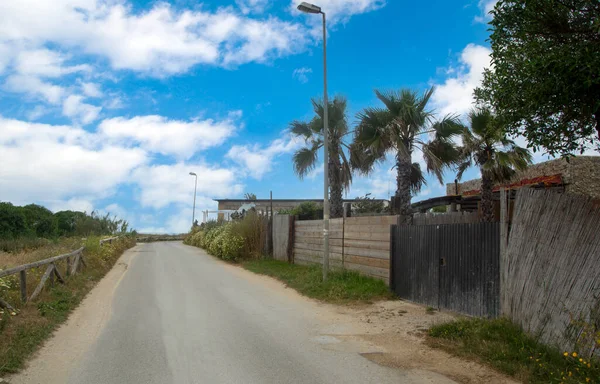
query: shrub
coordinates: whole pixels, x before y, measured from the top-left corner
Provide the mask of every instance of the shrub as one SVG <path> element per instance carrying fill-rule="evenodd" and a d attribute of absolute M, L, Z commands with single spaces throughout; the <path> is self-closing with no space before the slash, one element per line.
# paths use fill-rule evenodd
<path fill-rule="evenodd" d="M 277 212 L 280 214 L 288 214 L 293 216 L 297 216 L 301 220 L 318 220 L 323 218 L 323 210 L 322 206 L 314 202 L 308 201 L 309 202 L 304 202 L 297 206 L 292 209 L 282 209 Z"/>
<path fill-rule="evenodd" d="M 266 222 L 265 217 L 259 215 L 253 211 L 249 211 L 242 220 L 233 223 L 233 232 L 235 235 L 240 236 L 243 240 L 242 258 L 246 259 L 251 258 L 257 258 L 261 256 L 265 239 Z"/>

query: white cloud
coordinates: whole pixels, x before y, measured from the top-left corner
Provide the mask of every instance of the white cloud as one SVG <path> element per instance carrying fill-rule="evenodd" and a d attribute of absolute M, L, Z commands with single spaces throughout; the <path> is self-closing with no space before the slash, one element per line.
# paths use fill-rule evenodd
<path fill-rule="evenodd" d="M 303 84 L 308 82 L 308 78 L 307 74 L 312 73 L 312 68 L 303 67 L 302 68 L 298 68 L 293 71 L 293 78 L 297 79 L 300 83 L 304 83 Z"/>
<path fill-rule="evenodd" d="M 175 164 L 144 166 L 139 168 L 134 171 L 132 179 L 140 188 L 140 203 L 144 206 L 160 209 L 174 203 L 187 204 L 192 204 L 195 178 L 188 173 L 195 172 L 198 176 L 197 192 L 199 196 L 207 195 L 211 197 L 221 197 L 239 194 L 243 188 L 233 170 L 215 167 L 199 163 L 188 163 L 180 162 Z"/>
<path fill-rule="evenodd" d="M 492 11 L 499 0 L 480 0 L 478 4 L 478 8 L 479 7 L 481 11 L 481 15 L 475 17 L 475 22 L 485 23 L 489 22 L 492 18 L 491 14 L 489 13 Z"/>
<path fill-rule="evenodd" d="M 15 69 L 19 74 L 42 77 L 58 77 L 72 73 L 91 70 L 90 66 L 85 64 L 70 66 L 65 66 L 64 63 L 67 59 L 65 55 L 44 48 L 44 49 L 21 51 L 16 58 Z"/>
<path fill-rule="evenodd" d="M 111 95 L 109 100 L 106 101 L 103 105 L 104 108 L 109 109 L 119 109 L 124 108 L 125 105 L 122 98 L 120 96 L 112 95 Z"/>
<path fill-rule="evenodd" d="M 474 44 L 468 44 L 461 53 L 459 65 L 456 67 L 450 67 L 447 73 L 451 74 L 442 84 L 437 85 L 437 89 L 432 98 L 433 103 L 436 107 L 436 111 L 442 115 L 445 115 L 449 113 L 462 115 L 468 112 L 472 108 L 474 100 L 473 93 L 474 89 L 479 86 L 483 78 L 483 73 L 484 69 L 490 67 L 490 57 L 491 51 L 489 48 Z"/>
<path fill-rule="evenodd" d="M 249 173 L 254 178 L 259 180 L 272 169 L 274 159 L 278 156 L 283 154 L 290 153 L 300 148 L 303 144 L 303 140 L 299 138 L 289 136 L 287 137 L 274 140 L 268 147 L 262 148 L 258 145 L 242 145 L 244 146 L 237 145 L 232 147 L 226 156 L 244 168 L 245 172 Z"/>
<path fill-rule="evenodd" d="M 99 85 L 94 83 L 86 82 L 81 82 L 80 84 L 83 92 L 86 96 L 91 97 L 97 98 L 103 96 L 103 93 Z"/>
<path fill-rule="evenodd" d="M 238 65 L 250 62 L 263 62 L 269 59 L 300 52 L 318 36 L 309 34 L 317 20 L 310 19 L 287 21 L 271 16 L 260 19 L 251 18 L 246 14 L 252 11 L 259 13 L 269 6 L 269 0 L 237 0 L 243 15 L 233 7 L 223 7 L 211 12 L 204 7 L 183 10 L 164 2 L 156 2 L 148 9 L 139 11 L 126 0 L 18 0 L 0 2 L 0 52 L 7 54 L 0 64 L 0 70 L 13 60 L 15 55 L 24 59 L 17 60 L 24 71 L 42 76 L 56 76 L 77 71 L 87 71 L 90 67 L 83 65 L 67 67 L 63 65 L 68 57 L 59 52 L 73 50 L 107 58 L 112 68 L 133 70 L 159 76 L 182 73 L 199 64 L 227 66 Z M 352 15 L 379 9 L 385 5 L 384 0 L 323 0 L 322 6 L 328 12 L 330 25 L 345 21 Z M 24 57 L 28 55 L 34 59 L 29 63 Z M 27 52 L 20 54 L 22 47 L 27 47 Z"/>
<path fill-rule="evenodd" d="M 38 98 L 52 104 L 59 104 L 65 93 L 65 89 L 63 87 L 43 81 L 34 76 L 22 75 L 11 75 L 6 80 L 4 86 L 6 90 L 18 93 L 23 93 L 31 97 Z"/>
<path fill-rule="evenodd" d="M 236 0 L 236 3 L 240 9 L 242 13 L 246 15 L 251 13 L 258 14 L 263 13 L 270 4 L 270 0 Z"/>
<path fill-rule="evenodd" d="M 234 35 L 223 54 L 222 64 L 226 66 L 243 64 L 250 62 L 264 62 L 268 59 L 297 53 L 304 49 L 308 41 L 306 30 L 303 25 L 282 21 L 274 18 L 270 18 L 264 21 L 250 20 L 246 20 L 237 27 Z"/>
<path fill-rule="evenodd" d="M 45 201 L 45 207 L 49 209 L 53 212 L 68 210 L 84 212 L 90 213 L 94 210 L 94 206 L 92 202 L 88 200 L 81 198 L 74 198 L 67 200 L 63 200 Z"/>
<path fill-rule="evenodd" d="M 33 121 L 39 119 L 39 118 L 47 113 L 47 108 L 41 105 L 36 105 L 32 110 L 27 113 L 27 116 L 28 120 Z"/>
<path fill-rule="evenodd" d="M 321 0 L 318 4 L 327 15 L 330 25 L 340 22 L 345 22 L 353 15 L 365 13 L 379 9 L 385 6 L 386 2 L 385 0 Z M 292 0 L 292 7 L 295 12 L 297 7 L 303 0 Z"/>
<path fill-rule="evenodd" d="M 130 149 L 112 145 L 102 145 L 98 138 L 83 129 L 66 126 L 56 126 L 19 121 L 0 117 L 0 185 L 2 185 L 2 198 L 16 203 L 53 202 L 89 196 L 97 198 L 110 195 L 118 184 L 127 181 L 132 170 L 147 161 L 146 153 L 140 149 Z"/>
<path fill-rule="evenodd" d="M 79 95 L 69 95 L 65 100 L 63 104 L 63 114 L 68 117 L 85 125 L 89 124 L 97 119 L 100 112 L 102 108 L 88 104 L 83 102 L 83 96 Z"/>
<path fill-rule="evenodd" d="M 118 142 L 128 140 L 149 151 L 156 152 L 167 155 L 172 155 L 178 158 L 187 159 L 198 151 L 221 144 L 236 131 L 236 122 L 231 117 L 221 121 L 216 121 L 211 119 L 186 121 L 170 120 L 161 116 L 151 115 L 149 116 L 142 116 L 126 119 L 121 117 L 105 120 L 99 125 L 99 132 L 103 135 Z"/>

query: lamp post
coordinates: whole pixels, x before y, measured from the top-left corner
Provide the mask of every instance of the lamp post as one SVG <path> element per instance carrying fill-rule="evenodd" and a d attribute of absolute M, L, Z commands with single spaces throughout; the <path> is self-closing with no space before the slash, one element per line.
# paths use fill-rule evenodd
<path fill-rule="evenodd" d="M 197 183 L 197 174 L 193 172 L 190 172 L 189 175 L 195 176 L 195 184 L 194 193 L 193 208 L 193 212 L 192 227 L 194 226 L 195 220 L 195 203 L 196 199 Z"/>
<path fill-rule="evenodd" d="M 326 14 L 322 11 L 320 7 L 303 1 L 297 8 L 302 12 L 312 14 L 321 14 L 323 22 L 323 51 L 324 73 L 324 114 L 323 118 L 324 122 L 324 173 L 324 192 L 323 215 L 323 234 L 324 238 L 323 257 L 323 280 L 326 280 L 329 268 L 329 220 L 330 216 L 329 205 L 329 178 L 328 133 L 329 126 L 328 115 L 327 71 L 326 30 Z"/>

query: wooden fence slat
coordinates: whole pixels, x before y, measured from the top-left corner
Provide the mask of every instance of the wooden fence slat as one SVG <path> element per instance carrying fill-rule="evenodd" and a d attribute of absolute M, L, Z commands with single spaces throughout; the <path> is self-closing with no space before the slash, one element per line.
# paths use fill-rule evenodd
<path fill-rule="evenodd" d="M 56 265 L 54 263 L 51 265 L 54 265 L 54 270 L 53 268 L 54 274 L 55 276 L 60 283 L 65 284 L 65 280 L 64 279 L 61 275 Z"/>
<path fill-rule="evenodd" d="M 77 254 L 73 263 L 71 271 L 71 274 L 75 274 L 77 271 L 81 255 L 82 254 Z"/>
<path fill-rule="evenodd" d="M 0 299 L 0 307 L 6 308 L 8 310 L 12 312 L 16 312 L 16 310 L 7 302 L 1 298 Z"/>
<path fill-rule="evenodd" d="M 355 256 L 346 254 L 344 255 L 346 264 L 354 264 L 389 269 L 390 264 L 389 260 L 367 257 Z"/>
<path fill-rule="evenodd" d="M 33 293 L 30 298 L 29 301 L 34 301 L 41 292 L 47 280 L 48 280 L 52 273 L 55 268 L 54 264 L 50 264 L 47 268 L 38 285 Z"/>
<path fill-rule="evenodd" d="M 0 271 L 0 278 L 6 276 L 14 274 L 21 271 L 34 268 L 52 263 L 80 253 L 85 247 L 81 247 L 81 248 L 70 253 L 53 257 L 48 259 L 42 260 L 8 269 Z"/>
<path fill-rule="evenodd" d="M 27 285 L 26 272 L 27 271 L 23 270 L 19 272 L 20 274 L 20 288 L 21 300 L 23 303 L 27 302 Z"/>
<path fill-rule="evenodd" d="M 345 246 L 344 249 L 345 256 L 346 255 L 358 256 L 372 258 L 389 260 L 390 255 L 389 250 L 365 249 L 350 247 Z"/>
<path fill-rule="evenodd" d="M 349 232 L 345 232 L 344 236 L 345 236 L 346 239 L 365 240 L 380 241 L 382 242 L 387 241 L 389 242 L 389 233 L 371 233 Z"/>

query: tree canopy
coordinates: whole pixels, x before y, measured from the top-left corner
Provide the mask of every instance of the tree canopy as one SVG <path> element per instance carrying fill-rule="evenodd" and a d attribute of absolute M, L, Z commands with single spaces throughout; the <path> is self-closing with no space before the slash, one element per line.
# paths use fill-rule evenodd
<path fill-rule="evenodd" d="M 486 70 L 482 87 L 476 91 L 477 98 L 481 103 L 489 104 L 503 121 L 508 132 L 525 136 L 533 150 L 543 150 L 552 155 L 565 155 L 581 152 L 588 148 L 599 147 L 600 127 L 600 0 L 500 0 L 492 12 L 491 31 L 492 69 Z"/>

